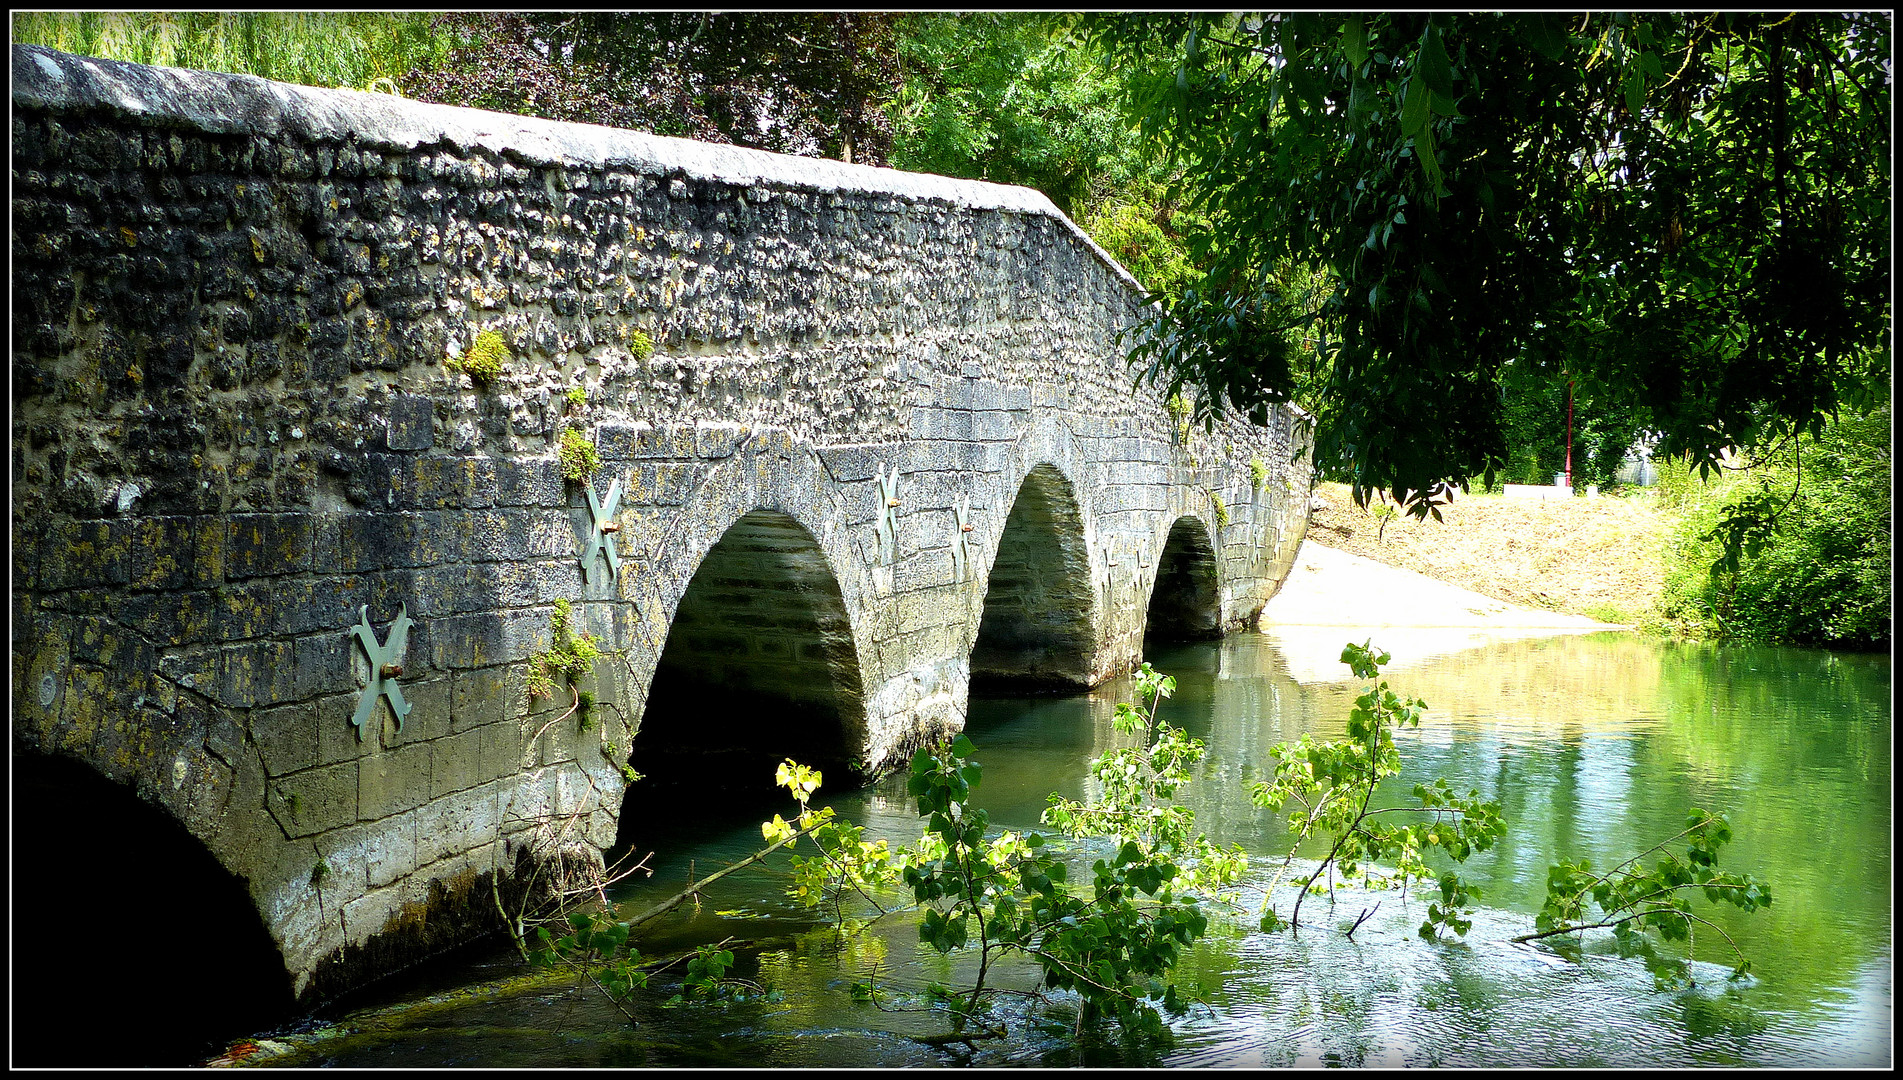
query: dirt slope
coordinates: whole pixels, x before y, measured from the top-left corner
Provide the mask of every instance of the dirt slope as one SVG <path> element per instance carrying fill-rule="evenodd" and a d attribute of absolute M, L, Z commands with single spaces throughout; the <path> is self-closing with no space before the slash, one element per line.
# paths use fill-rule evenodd
<path fill-rule="evenodd" d="M 1645 623 L 1655 607 L 1663 582 L 1662 545 L 1674 522 L 1653 507 L 1649 492 L 1625 497 L 1579 498 L 1543 501 L 1463 494 L 1441 509 L 1442 521 L 1394 516 L 1383 527 L 1378 504 L 1365 511 L 1355 507 L 1345 484 L 1322 484 L 1315 493 L 1308 536 L 1317 543 L 1413 571 L 1515 604 L 1623 623 Z"/>

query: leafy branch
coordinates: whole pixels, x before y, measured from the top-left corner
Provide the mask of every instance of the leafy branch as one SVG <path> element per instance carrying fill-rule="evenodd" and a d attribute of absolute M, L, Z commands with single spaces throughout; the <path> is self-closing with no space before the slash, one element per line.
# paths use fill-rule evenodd
<path fill-rule="evenodd" d="M 1684 830 L 1599 875 L 1593 875 L 1589 860 L 1557 863 L 1549 869 L 1547 899 L 1536 920 L 1537 931 L 1511 939 L 1521 943 L 1577 934 L 1590 929 L 1611 929 L 1621 956 L 1644 952 L 1660 986 L 1679 981 L 1691 982 L 1688 960 L 1695 956 L 1695 925 L 1707 926 L 1723 938 L 1737 960 L 1734 977 L 1747 973 L 1750 964 L 1728 932 L 1690 910 L 1687 902 L 1701 892 L 1710 903 L 1729 903 L 1749 913 L 1771 904 L 1769 887 L 1751 876 L 1717 871 L 1717 850 L 1732 839 L 1726 819 L 1694 808 Z M 1661 958 L 1649 953 L 1647 931 L 1655 932 L 1662 941 L 1687 941 L 1688 959 Z M 1681 838 L 1689 842 L 1683 860 L 1665 849 Z M 1655 852 L 1664 854 L 1650 869 L 1636 865 Z M 1599 918 L 1590 920 L 1586 915 L 1588 902 L 1599 910 Z"/>
<path fill-rule="evenodd" d="M 1443 779 L 1412 789 L 1419 806 L 1370 807 L 1374 790 L 1382 780 L 1399 772 L 1401 759 L 1391 734 L 1396 727 L 1418 727 L 1425 703 L 1417 699 L 1402 700 L 1382 680 L 1359 695 L 1348 720 L 1347 740 L 1316 742 L 1307 737 L 1270 748 L 1275 761 L 1271 779 L 1255 783 L 1251 795 L 1257 806 L 1275 810 L 1292 801 L 1300 807 L 1288 820 L 1296 841 L 1264 897 L 1261 925 L 1265 931 L 1298 926 L 1302 903 L 1311 892 L 1332 891 L 1335 872 L 1373 887 L 1406 886 L 1411 882 L 1437 877 L 1441 900 L 1431 903 L 1419 933 L 1430 938 L 1447 929 L 1462 936 L 1471 928 L 1470 906 L 1482 890 L 1451 872 L 1435 875 L 1424 862 L 1423 851 L 1436 846 L 1456 861 L 1465 861 L 1474 851 L 1488 849 L 1505 831 L 1498 802 L 1483 801 L 1476 790 L 1460 796 Z M 1289 867 L 1301 842 L 1318 833 L 1334 837 L 1328 852 L 1304 881 L 1286 924 L 1269 904 L 1274 888 Z M 1370 643 L 1346 645 L 1340 657 L 1359 678 L 1374 679 L 1391 655 L 1375 651 Z M 1424 820 L 1393 826 L 1375 819 L 1384 814 L 1419 814 Z M 1372 867 L 1377 860 L 1391 860 L 1395 869 L 1385 876 Z"/>

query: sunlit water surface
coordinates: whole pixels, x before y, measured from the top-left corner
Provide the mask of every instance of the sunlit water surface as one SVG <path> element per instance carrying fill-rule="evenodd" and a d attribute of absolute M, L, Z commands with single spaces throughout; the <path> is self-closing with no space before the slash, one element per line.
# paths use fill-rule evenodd
<path fill-rule="evenodd" d="M 506 944 L 477 949 L 361 994 L 352 1011 L 276 1040 L 295 1049 L 277 1064 L 364 1066 L 819 1066 L 1153 1064 L 1180 1066 L 1370 1065 L 1495 1066 L 1891 1065 L 1890 658 L 1668 643 L 1614 634 L 1486 643 L 1410 633 L 1386 674 L 1397 693 L 1427 699 L 1427 720 L 1398 737 L 1406 772 L 1384 794 L 1398 801 L 1415 782 L 1440 776 L 1502 802 L 1508 838 L 1466 864 L 1486 898 L 1464 943 L 1421 940 L 1424 901 L 1352 889 L 1306 903 L 1302 933 L 1261 934 L 1247 918 L 1213 924 L 1175 976 L 1202 1003 L 1175 1023 L 1172 1045 L 1130 1045 L 1109 1034 L 1078 1043 L 1038 1029 L 1065 1020 L 1065 1006 L 1006 1005 L 1014 1036 L 958 1048 L 919 1041 L 950 1030 L 922 995 L 928 983 L 969 980 L 972 958 L 941 956 L 918 943 L 915 920 L 895 914 L 847 936 L 783 897 L 784 863 L 734 874 L 642 942 L 648 956 L 733 938 L 739 974 L 779 992 L 778 1000 L 665 1008 L 669 975 L 636 1001 L 632 1026 L 591 988 L 529 978 Z M 1179 680 L 1164 716 L 1210 744 L 1197 781 L 1182 792 L 1211 838 L 1252 853 L 1251 882 L 1266 882 L 1288 848 L 1284 822 L 1247 799 L 1273 744 L 1307 733 L 1339 737 L 1359 682 L 1316 658 L 1339 650 L 1329 631 L 1302 630 L 1154 651 L 1150 661 Z M 1775 903 L 1754 915 L 1700 905 L 1752 960 L 1753 978 L 1728 980 L 1734 958 L 1714 934 L 1699 938 L 1692 988 L 1660 992 L 1643 965 L 1589 939 L 1583 964 L 1507 939 L 1532 929 L 1550 861 L 1568 856 L 1608 867 L 1681 829 L 1691 807 L 1726 814 L 1736 834 L 1719 865 L 1769 881 Z M 1033 829 L 1051 791 L 1086 798 L 1088 761 L 1116 743 L 1110 709 L 1130 687 L 1121 681 L 1075 698 L 974 700 L 968 728 L 985 775 L 977 794 L 998 828 Z M 698 877 L 757 848 L 760 816 L 686 805 L 643 838 L 656 874 L 616 896 L 625 916 L 679 890 L 692 864 Z M 915 840 L 920 828 L 900 776 L 830 803 L 877 838 Z M 990 975 L 993 985 L 1033 990 L 1036 971 L 1007 964 Z M 872 975 L 885 990 L 880 1006 L 853 999 L 851 984 Z M 1351 940 L 1343 930 L 1372 909 Z"/>

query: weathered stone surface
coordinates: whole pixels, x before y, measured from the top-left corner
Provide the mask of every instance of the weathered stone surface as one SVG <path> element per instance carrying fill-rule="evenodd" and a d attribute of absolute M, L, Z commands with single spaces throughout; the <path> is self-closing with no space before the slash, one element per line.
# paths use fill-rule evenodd
<path fill-rule="evenodd" d="M 1189 634 L 1246 625 L 1278 586 L 1306 526 L 1299 418 L 1179 434 L 1157 394 L 1133 392 L 1115 335 L 1143 312 L 1134 282 L 1037 192 L 229 76 L 115 64 L 16 46 L 13 56 L 14 686 L 16 748 L 79 756 L 176 813 L 251 888 L 299 990 L 370 974 L 466 928 L 451 907 L 553 817 L 597 845 L 612 841 L 625 761 L 662 749 L 685 761 L 795 754 L 870 771 L 962 726 L 972 678 L 1038 676 L 1081 687 L 1129 668 L 1151 619 Z M 580 576 L 587 503 L 556 461 L 566 427 L 595 441 L 597 498 L 619 480 L 618 576 Z M 605 653 L 591 678 L 529 698 L 530 663 L 553 645 L 556 600 Z M 400 731 L 384 699 L 354 728 L 370 664 L 352 630 L 365 611 L 381 644 L 401 610 L 413 621 L 390 678 L 412 708 Z M 511 356 L 487 386 L 450 367 L 484 330 L 501 334 Z M 585 689 L 596 698 L 589 730 L 563 715 Z M 896 508 L 879 488 L 897 470 Z"/>

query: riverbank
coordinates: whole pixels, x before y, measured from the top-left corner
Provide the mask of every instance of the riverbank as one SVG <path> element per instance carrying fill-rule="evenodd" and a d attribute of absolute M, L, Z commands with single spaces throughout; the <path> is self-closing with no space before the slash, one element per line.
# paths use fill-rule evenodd
<path fill-rule="evenodd" d="M 1296 681 L 1304 684 L 1342 680 L 1347 669 L 1339 662 L 1342 640 L 1369 640 L 1392 655 L 1390 670 L 1404 669 L 1438 657 L 1488 645 L 1534 637 L 1634 629 L 1630 624 L 1613 624 L 1578 615 L 1516 605 L 1417 573 L 1306 539 L 1281 590 L 1265 607 L 1258 626 L 1272 639 Z"/>
<path fill-rule="evenodd" d="M 1663 546 L 1674 525 L 1673 515 L 1658 508 L 1651 492 L 1640 490 L 1629 495 L 1547 500 L 1509 499 L 1499 495 L 1461 494 L 1440 509 L 1441 519 L 1419 520 L 1396 514 L 1383 521 L 1383 505 L 1356 508 L 1345 484 L 1324 483 L 1315 491 L 1308 535 L 1311 542 L 1426 576 L 1516 607 L 1587 617 L 1614 624 L 1647 625 L 1654 623 L 1665 576 Z"/>

